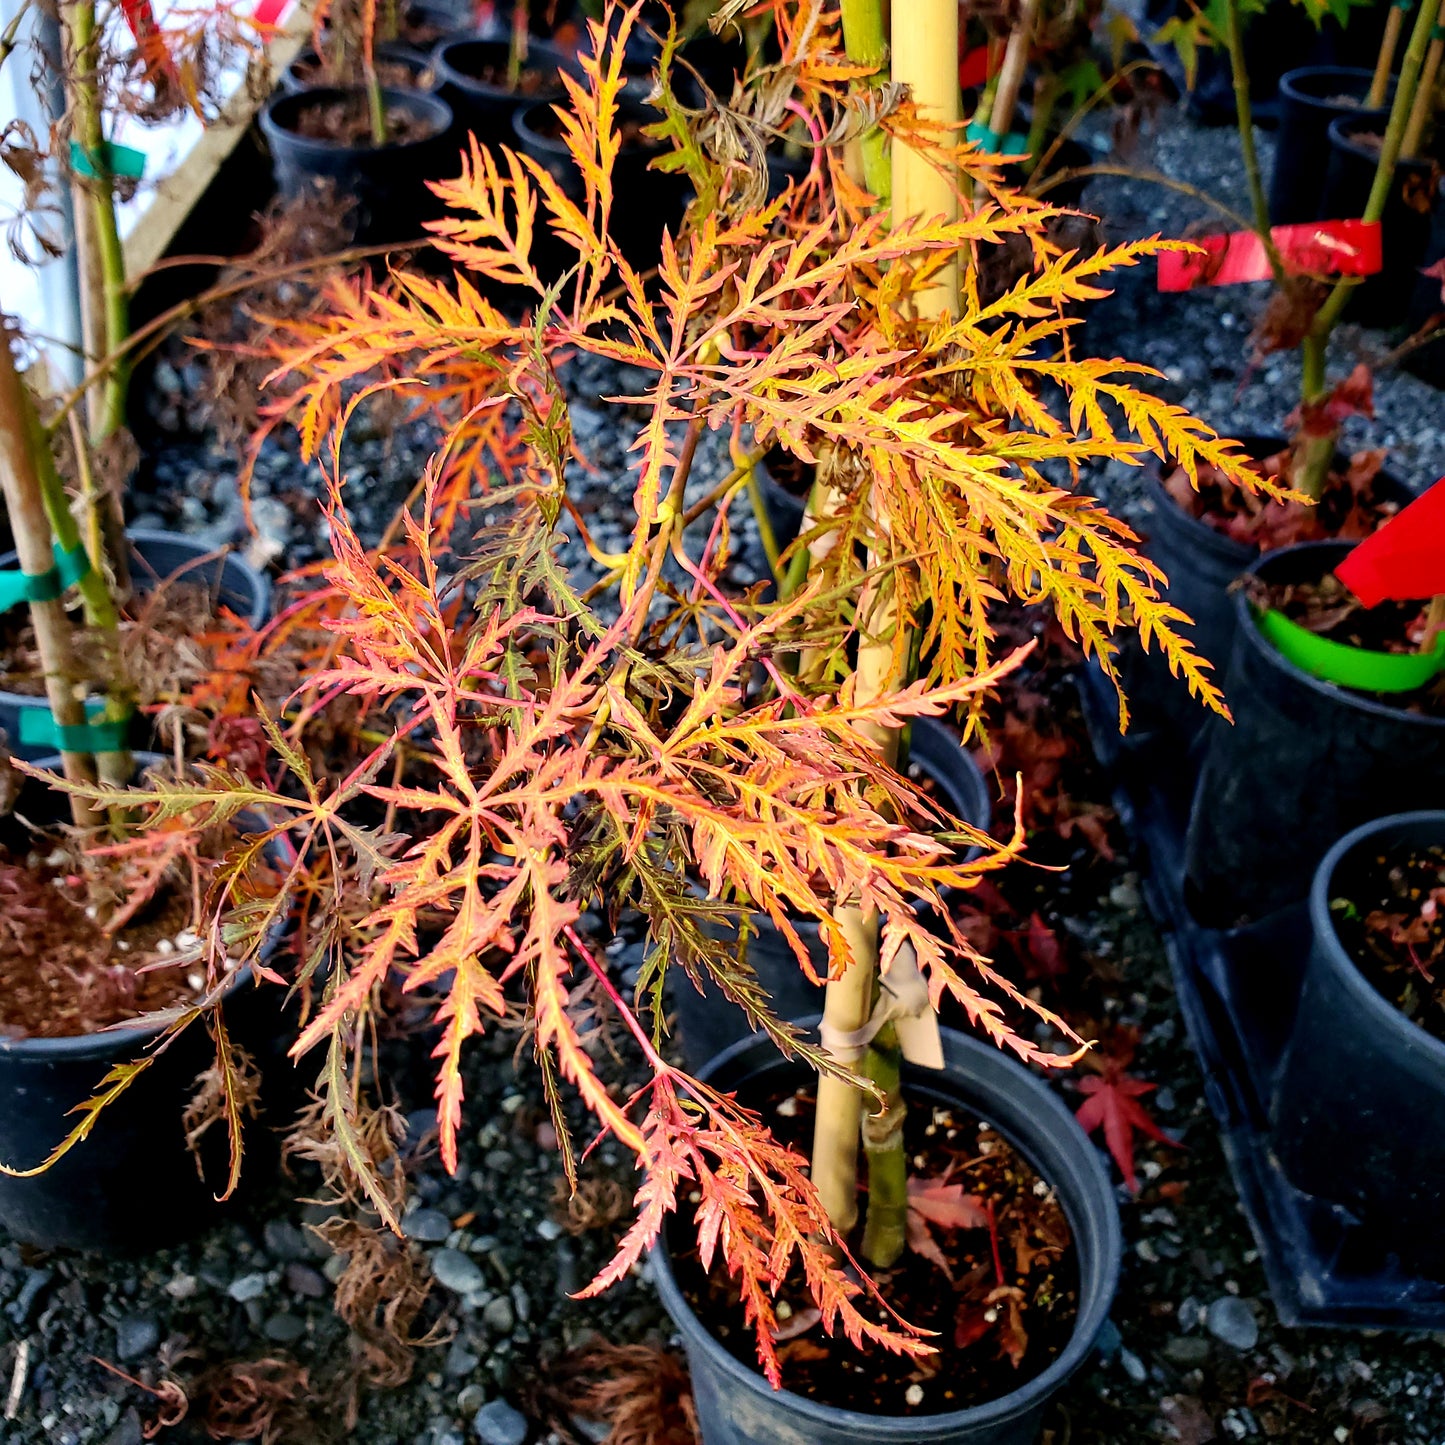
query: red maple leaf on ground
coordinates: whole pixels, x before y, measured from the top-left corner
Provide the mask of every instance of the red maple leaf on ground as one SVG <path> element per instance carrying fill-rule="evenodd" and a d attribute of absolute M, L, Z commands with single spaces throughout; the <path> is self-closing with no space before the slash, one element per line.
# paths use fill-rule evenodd
<path fill-rule="evenodd" d="M 1087 1134 L 1102 1127 L 1106 1145 L 1131 1192 L 1137 1193 L 1139 1188 L 1134 1162 L 1134 1134 L 1136 1130 L 1161 1143 L 1180 1148 L 1184 1146 L 1161 1130 L 1137 1100 L 1155 1088 L 1154 1084 L 1133 1077 L 1126 1072 L 1127 1059 L 1105 1058 L 1101 1074 L 1079 1080 L 1079 1091 L 1087 1096 L 1074 1115 Z"/>
<path fill-rule="evenodd" d="M 907 1226 L 909 1248 L 936 1265 L 952 1283 L 953 1278 L 948 1260 L 932 1235 L 930 1224 L 948 1230 L 989 1227 L 989 1213 L 977 1198 L 966 1193 L 962 1185 L 948 1183 L 944 1180 L 910 1178 L 908 1182 L 909 1208 Z"/>

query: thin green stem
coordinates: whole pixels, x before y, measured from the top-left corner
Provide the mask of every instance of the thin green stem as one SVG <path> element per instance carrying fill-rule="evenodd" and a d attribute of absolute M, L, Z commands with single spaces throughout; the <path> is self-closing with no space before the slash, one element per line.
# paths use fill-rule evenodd
<path fill-rule="evenodd" d="M 846 55 L 856 64 L 873 68 L 875 72 L 863 83 L 871 87 L 881 87 L 888 79 L 888 45 L 883 0 L 843 0 L 842 15 Z M 861 139 L 864 185 L 884 209 L 889 204 L 891 189 L 891 171 L 887 136 L 881 127 L 873 126 Z"/>
<path fill-rule="evenodd" d="M 907 1245 L 908 1173 L 903 1138 L 906 1109 L 901 1080 L 902 1054 L 896 1027 L 890 1022 L 881 1028 L 863 1058 L 862 1071 L 873 1083 L 883 1102 L 878 1112 L 863 1114 L 862 1137 L 868 1168 L 869 1193 L 862 1246 L 863 1258 L 879 1269 L 889 1268 L 901 1257 Z"/>
<path fill-rule="evenodd" d="M 1276 283 L 1282 283 L 1286 277 L 1283 262 L 1272 238 L 1268 208 L 1254 136 L 1249 77 L 1245 58 L 1238 0 L 1226 0 L 1226 45 L 1230 59 L 1237 127 L 1250 198 L 1254 229 L 1264 246 Z"/>
<path fill-rule="evenodd" d="M 780 554 L 770 515 L 757 476 L 757 470 L 754 464 L 748 467 L 746 474 L 746 488 L 763 549 L 776 584 L 780 582 L 779 566 Z"/>
<path fill-rule="evenodd" d="M 384 93 L 372 59 L 368 55 L 365 65 L 365 77 L 372 144 L 379 148 L 387 144 L 388 138 L 387 114 Z"/>
<path fill-rule="evenodd" d="M 1383 216 L 1436 18 L 1436 8 L 1429 4 L 1421 4 L 1402 61 L 1372 186 L 1361 219 L 1367 222 L 1379 222 Z M 1326 360 L 1328 341 L 1358 280 L 1354 277 L 1338 280 L 1315 316 L 1303 348 L 1302 402 L 1305 410 L 1319 406 L 1327 392 Z M 1305 456 L 1296 468 L 1295 484 L 1316 499 L 1322 494 L 1332 454 L 1334 438 L 1330 436 L 1328 449 L 1320 438 L 1311 438 Z"/>

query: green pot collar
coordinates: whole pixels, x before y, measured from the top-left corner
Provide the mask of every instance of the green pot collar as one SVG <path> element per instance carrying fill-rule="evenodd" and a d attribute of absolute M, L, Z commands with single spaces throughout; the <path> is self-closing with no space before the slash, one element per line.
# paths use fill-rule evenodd
<path fill-rule="evenodd" d="M 1255 612 L 1256 620 L 1262 634 L 1282 656 L 1312 677 L 1355 690 L 1374 693 L 1406 693 L 1428 685 L 1445 666 L 1445 631 L 1438 636 L 1434 650 L 1428 653 L 1391 653 L 1356 647 L 1311 633 L 1276 609 Z"/>

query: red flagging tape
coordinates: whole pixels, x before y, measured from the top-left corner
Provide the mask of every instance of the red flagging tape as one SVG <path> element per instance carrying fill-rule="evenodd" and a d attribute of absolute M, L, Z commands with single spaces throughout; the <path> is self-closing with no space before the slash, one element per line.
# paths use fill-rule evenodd
<path fill-rule="evenodd" d="M 1358 543 L 1335 570 L 1336 576 L 1369 608 L 1385 600 L 1414 600 L 1445 594 L 1445 478 L 1441 479 L 1373 534 Z"/>
<path fill-rule="evenodd" d="M 1272 227 L 1271 237 L 1291 272 L 1365 277 L 1379 271 L 1382 265 L 1380 223 L 1345 220 L 1302 223 Z M 1197 238 L 1203 254 L 1170 252 L 1158 258 L 1158 290 L 1164 292 L 1185 291 L 1201 285 L 1226 285 L 1272 278 L 1269 261 L 1259 236 L 1252 230 Z"/>

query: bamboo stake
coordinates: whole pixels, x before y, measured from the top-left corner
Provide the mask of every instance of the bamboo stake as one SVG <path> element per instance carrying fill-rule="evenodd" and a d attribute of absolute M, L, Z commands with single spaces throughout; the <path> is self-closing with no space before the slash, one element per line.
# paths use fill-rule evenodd
<path fill-rule="evenodd" d="M 915 104 L 928 119 L 957 126 L 962 118 L 957 69 L 958 6 L 955 0 L 907 0 L 894 6 L 892 41 L 892 78 L 907 84 Z M 955 181 L 907 146 L 895 143 L 892 148 L 892 212 L 895 222 L 904 218 L 941 216 L 953 221 L 958 215 L 958 196 Z M 956 260 L 940 271 L 935 286 L 915 298 L 920 317 L 957 312 L 958 268 Z M 1026 8 L 1037 0 L 1025 0 Z"/>
<path fill-rule="evenodd" d="M 990 130 L 1001 139 L 1010 130 L 1026 70 L 1038 6 L 1038 0 L 1024 0 L 1017 25 L 1010 35 L 988 122 Z"/>
<path fill-rule="evenodd" d="M 83 338 L 88 362 L 119 353 L 121 357 L 107 371 L 87 402 L 91 439 L 100 444 L 125 428 L 130 363 L 123 349 L 129 333 L 129 309 L 124 256 L 115 208 L 113 179 L 106 173 L 105 137 L 96 64 L 98 41 L 94 0 L 76 0 L 61 7 L 65 29 L 68 97 L 76 139 L 96 175 L 72 180 L 74 225 L 80 283 Z M 107 486 L 100 495 L 102 525 L 117 586 L 123 596 L 130 590 L 125 546 L 123 504 L 116 488 Z"/>
<path fill-rule="evenodd" d="M 1405 15 L 1411 7 L 1407 0 L 1406 4 L 1393 3 L 1388 13 L 1376 65 L 1365 103 L 1367 108 L 1377 109 L 1383 105 Z"/>
<path fill-rule="evenodd" d="M 1445 52 L 1445 0 L 1441 0 L 1421 74 L 1419 83 L 1401 144 L 1401 155 L 1412 159 L 1418 155 L 1425 128 L 1434 110 L 1436 86 Z"/>
<path fill-rule="evenodd" d="M 30 443 L 26 403 L 7 337 L 0 344 L 0 482 L 22 572 L 41 575 L 53 566 L 51 531 Z M 76 670 L 70 644 L 70 630 L 61 599 L 29 603 L 46 685 L 47 698 L 54 717 L 62 726 L 85 723 L 84 705 L 74 689 Z M 71 781 L 95 783 L 94 762 L 88 755 L 62 751 L 63 774 Z M 94 828 L 103 819 L 78 797 L 70 797 L 71 816 L 77 827 Z"/>
<path fill-rule="evenodd" d="M 845 904 L 834 913 L 852 954 L 852 965 L 826 988 L 822 1040 L 839 1062 L 868 1078 L 880 1090 L 884 1108 L 865 1115 L 860 1087 L 830 1076 L 820 1076 L 811 1174 L 835 1229 L 846 1235 L 857 1223 L 857 1167 L 860 1142 L 868 1157 L 869 1205 L 862 1249 L 867 1262 L 886 1269 L 906 1246 L 907 1160 L 902 1146 L 903 1101 L 899 1084 L 899 1049 L 895 1031 L 886 1025 L 867 1048 L 855 1042 L 873 1014 L 878 992 L 879 916 Z M 895 7 L 892 40 L 893 77 L 906 83 L 921 112 L 957 124 L 960 108 L 956 69 L 958 9 L 955 0 L 913 0 Z M 897 683 L 907 649 L 900 649 L 896 580 L 875 573 L 863 588 L 858 607 L 860 640 L 854 678 L 854 698 L 860 703 L 878 697 Z M 958 199 L 953 182 L 896 140 L 892 148 L 893 218 L 958 215 Z M 955 262 L 915 301 L 921 319 L 957 312 L 959 271 Z M 890 765 L 898 761 L 899 733 L 892 729 L 867 729 Z"/>

